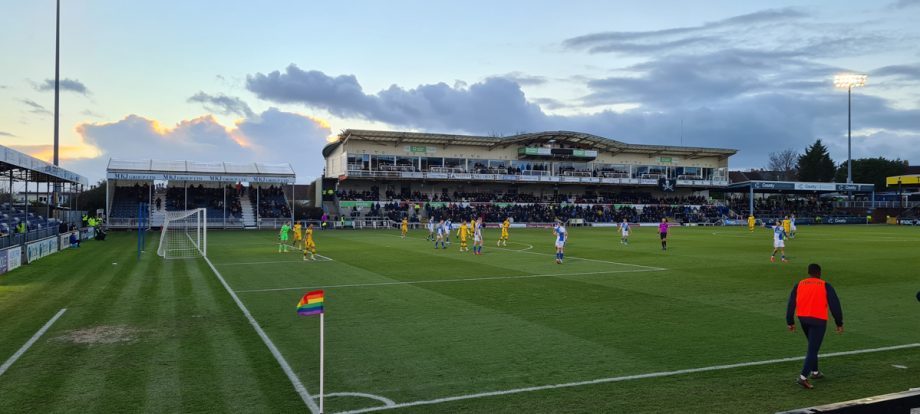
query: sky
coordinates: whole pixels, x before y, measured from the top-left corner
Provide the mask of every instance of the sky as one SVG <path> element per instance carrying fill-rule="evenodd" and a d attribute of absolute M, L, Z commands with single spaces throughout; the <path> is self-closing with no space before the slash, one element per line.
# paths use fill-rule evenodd
<path fill-rule="evenodd" d="M 920 165 L 920 4 L 920 0 L 846 1 L 666 1 L 632 2 L 582 1 L 466 1 L 462 2 L 396 1 L 307 2 L 297 1 L 162 1 L 64 0 L 61 9 L 61 165 L 96 181 L 103 178 L 109 158 L 290 163 L 303 184 L 323 174 L 322 146 L 343 130 L 351 128 L 494 135 L 551 130 L 569 130 L 595 134 L 629 143 L 722 147 L 740 150 L 730 161 L 731 169 L 764 168 L 770 153 L 790 148 L 799 151 L 821 138 L 838 164 L 847 155 L 847 92 L 833 87 L 833 75 L 852 72 L 869 75 L 867 86 L 852 91 L 853 157 L 896 157 Z M 50 161 L 53 138 L 54 0 L 7 3 L 0 17 L 0 143 Z"/>

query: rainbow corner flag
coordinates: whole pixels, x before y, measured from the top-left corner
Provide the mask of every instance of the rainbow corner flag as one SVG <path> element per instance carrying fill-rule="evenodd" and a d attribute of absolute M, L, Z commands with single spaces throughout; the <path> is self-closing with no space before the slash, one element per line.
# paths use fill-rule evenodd
<path fill-rule="evenodd" d="M 317 290 L 306 293 L 299 302 L 297 306 L 297 313 L 302 316 L 316 315 L 324 313 L 324 294 L 323 290 Z"/>

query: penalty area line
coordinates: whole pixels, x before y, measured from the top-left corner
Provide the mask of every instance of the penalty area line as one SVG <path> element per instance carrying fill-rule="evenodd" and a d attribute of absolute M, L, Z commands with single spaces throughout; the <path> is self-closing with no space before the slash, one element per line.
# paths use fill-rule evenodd
<path fill-rule="evenodd" d="M 432 405 L 457 401 L 538 391 L 553 389 L 578 387 L 582 386 L 672 376 L 703 372 L 716 371 L 789 362 L 801 361 L 804 357 L 790 357 L 784 358 L 696 368 L 603 378 L 584 381 L 537 386 L 506 390 L 486 392 L 402 403 L 392 405 L 373 407 L 342 412 L 338 414 L 355 414 L 418 406 Z M 881 352 L 920 347 L 920 342 L 902 345 L 822 354 L 819 358 L 824 358 Z"/>
<path fill-rule="evenodd" d="M 665 270 L 663 269 L 631 269 L 627 270 L 620 270 L 585 272 L 525 275 L 466 278 L 425 280 L 413 281 L 401 281 L 355 284 L 347 284 L 315 286 L 280 288 L 241 290 L 235 291 L 239 293 L 271 292 L 278 291 L 301 290 L 306 289 L 361 287 L 423 284 L 468 282 L 498 280 L 519 279 L 552 277 L 580 276 L 606 274 L 626 273 L 655 272 Z"/>
<path fill-rule="evenodd" d="M 0 366 L 0 376 L 2 376 L 12 365 L 14 363 L 42 336 L 43 336 L 50 327 L 66 312 L 67 308 L 62 308 L 48 321 L 15 353 Z"/>
<path fill-rule="evenodd" d="M 243 313 L 251 325 L 268 348 L 277 361 L 308 408 L 313 414 L 317 414 L 320 410 L 313 398 L 306 389 L 281 353 L 275 345 L 236 294 L 230 287 L 211 261 L 206 256 L 202 256 L 214 273 Z"/>

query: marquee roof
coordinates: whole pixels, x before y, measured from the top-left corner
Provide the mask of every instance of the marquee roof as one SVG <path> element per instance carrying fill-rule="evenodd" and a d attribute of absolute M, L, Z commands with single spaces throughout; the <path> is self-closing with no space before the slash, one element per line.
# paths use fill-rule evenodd
<path fill-rule="evenodd" d="M 87 185 L 88 181 L 86 177 L 76 173 L 23 153 L 4 146 L 0 146 L 0 172 L 8 174 L 12 170 L 14 178 L 21 180 L 27 180 L 31 182 L 69 183 Z"/>
<path fill-rule="evenodd" d="M 293 183 L 295 179 L 295 172 L 289 163 L 244 163 L 222 162 L 207 162 L 183 160 L 138 160 L 110 159 L 107 168 L 107 178 L 119 180 L 160 180 L 230 182 L 242 181 L 247 182 L 260 182 Z"/>
<path fill-rule="evenodd" d="M 711 156 L 728 157 L 738 152 L 734 149 L 631 144 L 591 134 L 571 131 L 546 131 L 501 137 L 428 133 L 363 130 L 348 129 L 342 132 L 336 141 L 326 145 L 323 150 L 323 157 L 328 156 L 334 149 L 352 139 L 358 139 L 368 141 L 384 142 L 397 145 L 404 144 L 465 145 L 488 147 L 518 145 L 522 146 L 554 140 L 557 142 L 583 146 L 602 151 L 653 154 L 665 154 L 684 155 L 690 157 L 702 157 Z"/>

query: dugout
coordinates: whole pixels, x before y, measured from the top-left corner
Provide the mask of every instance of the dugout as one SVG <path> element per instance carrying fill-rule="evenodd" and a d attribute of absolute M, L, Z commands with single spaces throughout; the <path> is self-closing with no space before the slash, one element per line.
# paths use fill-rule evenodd
<path fill-rule="evenodd" d="M 107 167 L 106 206 L 109 217 L 107 224 L 109 228 L 136 228 L 141 218 L 152 227 L 161 227 L 167 211 L 184 210 L 199 208 L 207 208 L 207 226 L 213 228 L 255 228 L 262 225 L 275 226 L 276 222 L 293 220 L 294 209 L 290 207 L 290 216 L 277 216 L 275 205 L 294 203 L 296 197 L 294 189 L 296 175 L 289 163 L 248 163 L 110 159 Z M 268 206 L 274 211 L 260 211 Z M 160 200 L 161 208 L 156 207 L 156 200 Z M 145 210 L 143 204 L 151 207 Z"/>
<path fill-rule="evenodd" d="M 722 191 L 726 193 L 746 193 L 748 197 L 748 211 L 752 216 L 755 212 L 754 205 L 754 197 L 758 194 L 786 194 L 817 195 L 841 193 L 851 193 L 868 195 L 870 199 L 869 210 L 873 210 L 875 206 L 875 189 L 873 184 L 857 183 L 849 184 L 814 182 L 770 181 L 768 180 L 749 180 L 729 184 L 728 188 Z M 867 221 L 865 217 L 855 217 L 849 218 L 845 217 L 832 222 L 838 224 L 863 224 Z M 808 223 L 810 218 L 804 217 L 799 219 L 799 223 Z"/>
<path fill-rule="evenodd" d="M 890 188 L 895 186 L 897 190 L 899 204 L 898 208 L 903 209 L 910 206 L 904 206 L 904 189 L 913 190 L 920 190 L 920 174 L 914 174 L 912 175 L 907 175 L 891 176 L 886 178 L 886 186 Z"/>

